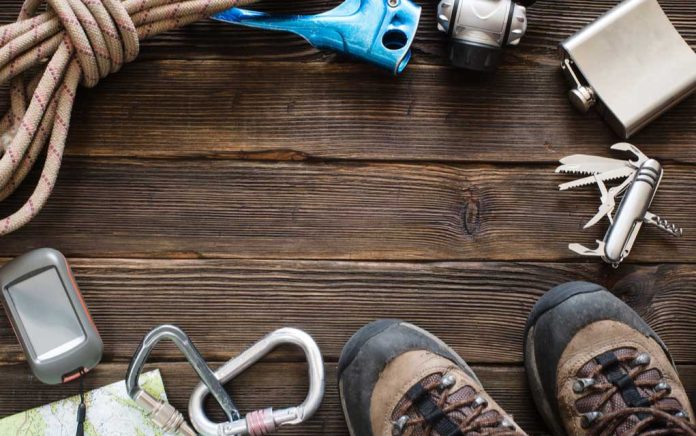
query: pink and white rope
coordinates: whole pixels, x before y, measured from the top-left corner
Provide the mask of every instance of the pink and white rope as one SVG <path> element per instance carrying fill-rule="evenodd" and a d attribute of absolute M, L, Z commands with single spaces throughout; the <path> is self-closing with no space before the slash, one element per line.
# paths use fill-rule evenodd
<path fill-rule="evenodd" d="M 47 0 L 47 12 L 37 13 L 44 0 L 24 0 L 17 22 L 0 27 L 0 83 L 10 82 L 10 108 L 0 122 L 0 201 L 4 200 L 15 191 L 45 150 L 46 157 L 39 182 L 26 202 L 19 210 L 0 220 L 0 236 L 18 229 L 30 221 L 44 206 L 56 182 L 62 159 L 78 83 L 91 88 L 103 77 L 120 69 L 122 65 L 135 59 L 139 51 L 140 40 L 190 23 L 235 6 L 251 3 L 252 0 Z M 43 66 L 42 70 L 32 77 L 25 77 L 38 66 Z"/>
<path fill-rule="evenodd" d="M 261 409 L 250 412 L 245 416 L 247 427 L 247 431 L 250 436 L 264 436 L 277 431 L 273 417 L 273 411 L 271 407 L 266 409 Z"/>

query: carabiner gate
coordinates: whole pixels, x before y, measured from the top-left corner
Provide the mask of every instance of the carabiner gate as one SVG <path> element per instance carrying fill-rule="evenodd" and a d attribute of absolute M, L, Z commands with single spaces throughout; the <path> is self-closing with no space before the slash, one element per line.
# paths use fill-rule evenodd
<path fill-rule="evenodd" d="M 161 340 L 170 339 L 181 350 L 201 380 L 189 399 L 189 415 L 195 429 L 204 436 L 265 435 L 273 431 L 279 426 L 304 422 L 317 411 L 323 398 L 325 381 L 323 360 L 317 344 L 306 332 L 292 328 L 282 328 L 271 333 L 214 372 L 208 366 L 188 336 L 178 327 L 171 325 L 160 325 L 152 330 L 146 335 L 133 357 L 126 373 L 126 388 L 129 395 L 138 405 L 148 412 L 148 416 L 163 430 L 185 436 L 193 436 L 197 434 L 188 424 L 181 413 L 168 403 L 155 398 L 139 386 L 138 379 L 144 365 L 152 350 Z M 309 390 L 306 398 L 301 405 L 277 410 L 270 408 L 251 412 L 242 418 L 223 385 L 247 369 L 281 344 L 293 344 L 300 347 L 305 353 L 309 369 Z M 221 406 L 229 421 L 222 423 L 215 423 L 209 420 L 205 413 L 203 401 L 208 394 L 212 394 Z"/>
<path fill-rule="evenodd" d="M 189 399 L 189 417 L 196 430 L 204 436 L 265 435 L 275 431 L 278 426 L 298 424 L 308 419 L 317 411 L 323 398 L 325 381 L 323 360 L 319 348 L 311 336 L 300 330 L 292 328 L 282 328 L 269 334 L 238 356 L 229 361 L 214 372 L 215 378 L 223 384 L 233 379 L 278 346 L 284 344 L 294 344 L 304 351 L 308 363 L 309 389 L 305 400 L 298 406 L 275 410 L 269 408 L 250 412 L 244 418 L 231 420 L 223 423 L 213 423 L 207 416 L 204 410 L 204 398 L 212 392 L 207 383 L 200 382 Z"/>
<path fill-rule="evenodd" d="M 138 380 L 144 366 L 151 352 L 158 343 L 165 339 L 171 340 L 185 356 L 199 377 L 210 389 L 228 418 L 232 420 L 240 418 L 239 413 L 227 392 L 208 366 L 186 333 L 177 326 L 164 324 L 153 328 L 143 339 L 139 347 L 134 354 L 126 373 L 126 389 L 130 397 L 142 408 L 146 410 L 153 421 L 166 432 L 176 432 L 185 436 L 195 436 L 196 434 L 186 422 L 182 414 L 168 403 L 155 398 L 140 387 Z"/>

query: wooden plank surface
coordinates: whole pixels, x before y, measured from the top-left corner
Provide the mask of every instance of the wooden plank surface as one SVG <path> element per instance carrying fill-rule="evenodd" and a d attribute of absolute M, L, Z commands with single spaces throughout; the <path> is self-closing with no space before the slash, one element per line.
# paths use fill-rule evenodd
<path fill-rule="evenodd" d="M 360 163 L 277 163 L 218 160 L 130 160 L 70 159 L 65 162 L 56 189 L 47 207 L 29 226 L 3 239 L 0 255 L 18 255 L 32 246 L 55 245 L 70 256 L 125 257 L 145 256 L 389 260 L 565 260 L 578 258 L 566 246 L 576 241 L 590 246 L 604 235 L 606 221 L 587 231 L 581 226 L 595 214 L 600 194 L 593 186 L 567 192 L 557 192 L 557 184 L 574 178 L 553 173 L 554 166 L 521 166 Z M 691 166 L 666 164 L 663 182 L 651 210 L 686 228 L 682 238 L 676 239 L 655 228 L 644 227 L 639 236 L 630 262 L 691 262 L 696 252 L 696 204 L 686 201 L 696 190 L 696 173 Z M 19 206 L 22 194 L 0 205 L 0 213 L 7 213 Z M 26 183 L 25 194 L 32 187 Z"/>
<path fill-rule="evenodd" d="M 271 406 L 281 407 L 299 404 L 306 394 L 307 384 L 306 365 L 299 363 L 262 363 L 252 368 L 230 384 L 231 396 L 243 412 Z M 528 394 L 523 372 L 520 367 L 473 367 L 477 374 L 493 396 L 516 417 L 519 423 L 533 433 L 539 434 L 544 433 Z M 19 392 L 11 404 L 0 402 L 0 417 L 9 414 L 76 394 L 77 385 L 72 384 L 48 388 L 29 375 L 22 364 L 0 367 L 4 374 L 10 375 L 8 382 L 0 385 L 0 398 Z M 283 427 L 278 434 L 304 436 L 310 434 L 319 434 L 341 436 L 348 434 L 340 406 L 337 389 L 336 364 L 326 364 L 327 377 L 325 398 L 317 415 L 303 425 Z M 161 371 L 168 397 L 173 405 L 185 414 L 189 396 L 198 380 L 193 370 L 184 363 L 161 363 L 155 366 Z M 86 380 L 86 388 L 98 387 L 125 378 L 126 364 L 102 364 Z M 208 407 L 211 418 L 222 421 L 223 417 L 211 401 Z M 684 367 L 681 372 L 691 379 L 696 379 L 696 368 Z"/>
<path fill-rule="evenodd" d="M 344 344 L 359 327 L 377 318 L 402 318 L 428 329 L 461 352 L 463 358 L 472 363 L 521 364 L 524 323 L 535 301 L 554 285 L 573 280 L 594 280 L 613 290 L 645 317 L 668 344 L 676 360 L 683 363 L 692 362 L 696 340 L 696 299 L 690 298 L 696 291 L 696 264 L 628 267 L 615 271 L 597 264 L 507 263 L 422 263 L 196 260 L 104 260 L 74 259 L 73 266 L 94 320 L 102 329 L 106 361 L 127 362 L 146 332 L 160 323 L 175 323 L 188 332 L 203 355 L 210 360 L 225 361 L 269 332 L 286 325 L 302 328 L 315 337 L 327 361 L 336 361 Z M 0 319 L 0 361 L 15 362 L 22 357 L 6 319 Z M 153 353 L 155 359 L 176 360 L 182 357 L 174 347 L 166 347 Z M 284 360 L 298 360 L 301 356 L 291 352 Z"/>
<path fill-rule="evenodd" d="M 299 404 L 306 394 L 307 379 L 306 365 L 299 363 L 267 363 L 263 362 L 252 368 L 230 384 L 229 390 L 234 400 L 243 412 L 271 406 L 281 407 Z M 474 370 L 489 394 L 531 435 L 547 434 L 534 407 L 526 382 L 526 376 L 522 367 L 474 366 Z M 10 403 L 0 403 L 0 416 L 6 415 L 74 395 L 77 389 L 76 384 L 48 387 L 29 376 L 22 363 L 0 367 L 1 371 L 9 376 L 6 383 L 0 384 L 0 398 L 13 395 L 14 401 Z M 348 436 L 341 410 L 337 388 L 335 364 L 326 364 L 325 369 L 327 377 L 325 398 L 320 409 L 312 419 L 301 425 L 281 428 L 278 434 L 302 436 L 317 434 L 340 436 Z M 185 414 L 189 396 L 198 381 L 193 370 L 184 363 L 161 363 L 146 369 L 160 368 L 169 401 Z M 101 364 L 86 380 L 85 387 L 90 389 L 123 379 L 126 371 L 126 364 Z M 696 365 L 681 365 L 678 369 L 684 383 L 696 387 Z M 221 412 L 210 399 L 207 408 L 210 418 L 220 421 L 224 420 Z"/>
<path fill-rule="evenodd" d="M 413 65 L 398 79 L 364 65 L 215 60 L 201 61 L 162 60 L 133 64 L 92 90 L 82 90 L 76 113 L 80 122 L 73 123 L 68 154 L 76 155 L 171 157 L 193 156 L 285 160 L 332 159 L 422 161 L 553 162 L 568 154 L 589 152 L 609 156 L 608 147 L 619 140 L 597 114 L 580 115 L 570 104 L 566 95 L 568 88 L 554 55 L 531 62 L 513 63 L 492 76 L 474 76 L 450 68 Z M 696 159 L 691 132 L 696 128 L 696 98 L 690 98 L 634 137 L 632 141 L 651 157 L 693 163 Z"/>
<path fill-rule="evenodd" d="M 595 112 L 584 116 L 573 110 L 566 97 L 567 85 L 560 72 L 556 45 L 610 7 L 615 1 L 542 1 L 530 9 L 530 33 L 521 46 L 506 50 L 506 58 L 497 75 L 477 75 L 446 67 L 444 38 L 435 30 L 435 1 L 426 5 L 414 48 L 413 64 L 397 79 L 368 65 L 314 51 L 298 37 L 248 29 L 207 21 L 144 42 L 141 59 L 90 90 L 81 89 L 67 153 L 73 155 L 174 157 L 193 156 L 263 159 L 433 160 L 455 162 L 551 162 L 574 152 L 609 154 L 608 147 L 619 140 Z M 648 156 L 680 162 L 696 163 L 692 132 L 696 129 L 696 98 L 690 98 L 632 138 Z M 688 42 L 696 48 L 696 27 L 692 9 L 681 0 L 660 2 Z M 330 3 L 314 0 L 300 3 L 309 11 L 325 10 Z M 271 11 L 288 2 L 261 2 Z M 14 10 L 5 2 L 1 10 Z"/>
<path fill-rule="evenodd" d="M 425 327 L 449 343 L 472 365 L 491 394 L 533 435 L 545 432 L 529 396 L 522 363 L 522 337 L 525 320 L 534 302 L 553 285 L 572 280 L 599 281 L 639 312 L 663 338 L 677 360 L 687 391 L 696 393 L 696 205 L 696 97 L 689 98 L 631 139 L 647 154 L 665 164 L 665 178 L 651 210 L 684 227 L 685 236 L 678 241 L 645 226 L 627 263 L 615 270 L 595 259 L 580 259 L 566 249 L 570 241 L 590 245 L 605 231 L 604 223 L 584 232 L 582 225 L 595 213 L 600 196 L 594 187 L 559 193 L 556 184 L 573 179 L 552 173 L 558 158 L 575 153 L 621 157 L 607 148 L 619 140 L 597 114 L 580 115 L 567 103 L 565 82 L 560 72 L 556 45 L 614 5 L 618 0 L 542 0 L 529 9 L 529 32 L 519 47 L 508 49 L 496 75 L 476 75 L 447 66 L 445 38 L 435 28 L 435 1 L 425 4 L 410 66 L 398 79 L 355 60 L 311 48 L 297 36 L 240 28 L 208 20 L 144 41 L 139 59 L 92 89 L 79 89 L 64 165 L 56 189 L 46 209 L 26 228 L 0 240 L 0 264 L 35 247 L 52 246 L 68 255 L 105 344 L 104 362 L 86 379 L 89 389 L 122 379 L 130 356 L 145 332 L 159 323 L 181 324 L 210 362 L 223 362 L 271 330 L 287 325 L 303 328 L 315 337 L 326 359 L 327 395 L 318 415 L 304 426 L 281 430 L 286 435 L 347 435 L 336 391 L 335 368 L 343 344 L 357 328 L 379 317 L 403 318 Z M 297 350 L 283 347 L 231 385 L 233 396 L 244 410 L 300 402 L 306 386 L 305 367 Z M 5 317 L 0 320 L 0 417 L 75 394 L 76 386 L 45 386 L 31 376 Z M 160 367 L 172 402 L 182 411 L 197 379 L 171 344 L 164 344 L 152 355 L 153 366 Z M 659 1 L 689 45 L 696 48 L 696 3 L 679 0 Z M 278 12 L 319 12 L 338 4 L 340 0 L 262 1 L 258 8 Z M 0 215 L 12 212 L 31 191 L 31 181 L 8 201 L 0 203 Z M 21 5 L 12 0 L 0 0 L 0 22 L 11 22 Z"/>
<path fill-rule="evenodd" d="M 183 28 L 171 31 L 143 41 L 139 59 L 226 59 L 294 62 L 337 63 L 355 63 L 351 59 L 314 49 L 297 36 L 290 34 L 241 28 L 211 20 L 203 20 Z M 529 54 L 549 56 L 555 60 L 555 50 L 558 43 L 576 32 L 618 3 L 616 0 L 542 0 L 528 8 L 529 28 L 520 47 L 507 51 L 503 68 L 512 64 L 531 61 Z M 437 31 L 435 14 L 437 2 L 418 2 L 423 9 L 414 45 L 414 56 L 410 63 L 442 66 L 447 65 L 444 33 Z M 696 24 L 693 19 L 693 5 L 683 0 L 660 0 L 660 4 L 680 33 L 692 46 L 696 44 Z M 300 2 L 289 2 L 281 0 L 262 0 L 250 7 L 274 13 L 320 13 L 342 2 L 339 0 L 304 0 Z M 0 22 L 5 23 L 15 20 L 21 4 L 13 0 L 0 0 Z"/>

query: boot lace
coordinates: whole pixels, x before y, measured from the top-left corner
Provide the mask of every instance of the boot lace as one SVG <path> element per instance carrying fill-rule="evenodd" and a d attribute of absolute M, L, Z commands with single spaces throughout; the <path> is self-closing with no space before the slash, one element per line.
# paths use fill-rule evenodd
<path fill-rule="evenodd" d="M 650 366 L 651 360 L 650 355 L 633 349 L 621 349 L 602 354 L 581 368 L 572 389 L 580 397 L 575 403 L 576 410 L 580 413 L 582 426 L 592 435 L 608 436 L 613 435 L 628 436 L 689 435 L 696 436 L 696 426 L 691 423 L 682 405 L 676 398 L 670 397 L 671 388 L 662 378 L 662 373 L 656 368 Z"/>
<path fill-rule="evenodd" d="M 465 386 L 453 392 L 456 379 L 450 374 L 433 374 L 414 386 L 395 409 L 392 436 L 408 435 L 417 436 L 431 436 L 435 434 L 442 436 L 469 435 L 487 435 L 506 436 L 519 435 L 513 422 L 499 411 L 489 407 L 488 401 L 471 386 Z M 435 420 L 423 415 L 423 410 L 419 409 L 419 405 L 424 399 L 436 406 Z M 442 433 L 440 428 L 436 428 L 438 419 L 444 419 L 451 421 L 449 432 Z"/>

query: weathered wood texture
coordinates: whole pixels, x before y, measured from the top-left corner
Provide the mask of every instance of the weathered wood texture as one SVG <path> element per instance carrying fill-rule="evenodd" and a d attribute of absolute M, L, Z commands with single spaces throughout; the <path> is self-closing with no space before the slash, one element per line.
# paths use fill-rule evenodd
<path fill-rule="evenodd" d="M 596 213 L 600 193 L 591 186 L 568 192 L 557 192 L 557 184 L 574 178 L 553 173 L 553 166 L 427 165 L 373 163 L 281 163 L 197 160 L 184 162 L 167 160 L 72 159 L 66 160 L 57 187 L 46 209 L 28 226 L 2 240 L 0 255 L 18 255 L 32 246 L 54 245 L 70 256 L 145 256 L 333 259 L 446 260 L 565 260 L 577 257 L 567 249 L 567 243 L 580 242 L 590 246 L 604 234 L 605 222 L 585 231 L 581 226 Z M 691 262 L 696 251 L 696 204 L 688 199 L 696 192 L 696 173 L 692 166 L 666 164 L 664 180 L 651 210 L 686 228 L 684 236 L 678 240 L 647 226 L 641 231 L 630 262 Z M 24 196 L 19 194 L 14 200 L 0 204 L 0 213 L 10 212 Z"/>
<path fill-rule="evenodd" d="M 306 365 L 301 363 L 261 363 L 230 384 L 230 391 L 238 406 L 244 411 L 272 406 L 280 407 L 299 404 L 306 394 Z M 532 433 L 540 435 L 543 431 L 527 391 L 524 372 L 518 367 L 473 367 L 477 374 L 488 387 L 491 394 L 514 415 L 518 422 Z M 0 371 L 9 376 L 7 383 L 0 384 L 0 399 L 15 394 L 13 403 L 0 402 L 0 417 L 9 414 L 75 394 L 77 386 L 73 384 L 47 388 L 28 374 L 25 367 L 20 365 L 0 366 Z M 348 436 L 338 397 L 334 364 L 326 364 L 327 382 L 325 399 L 317 415 L 305 424 L 283 428 L 278 434 L 304 436 L 311 434 L 319 434 L 335 436 Z M 184 363 L 162 363 L 155 366 L 160 368 L 170 402 L 182 411 L 186 411 L 188 397 L 198 381 L 193 370 Z M 127 364 L 102 364 L 86 380 L 86 388 L 96 387 L 123 379 Z M 682 373 L 690 379 L 696 379 L 696 367 L 682 367 Z M 212 418 L 223 421 L 222 414 L 213 406 L 211 401 L 208 409 Z"/>
<path fill-rule="evenodd" d="M 91 389 L 123 378 L 129 357 L 146 331 L 165 321 L 182 325 L 210 361 L 223 362 L 276 327 L 290 325 L 306 329 L 318 341 L 327 362 L 327 396 L 317 417 L 305 425 L 281 431 L 288 435 L 347 435 L 336 392 L 335 365 L 343 344 L 357 328 L 378 317 L 400 317 L 419 324 L 444 339 L 472 364 L 489 391 L 532 435 L 545 432 L 527 391 L 522 362 L 522 335 L 525 319 L 534 302 L 554 284 L 578 279 L 602 283 L 644 316 L 671 348 L 690 392 L 696 391 L 696 216 L 692 193 L 696 192 L 696 99 L 692 96 L 632 139 L 646 154 L 665 163 L 665 178 L 651 210 L 683 226 L 686 235 L 678 241 L 645 226 L 627 263 L 616 271 L 597 260 L 580 260 L 566 249 L 570 241 L 590 245 L 604 230 L 603 224 L 584 232 L 580 227 L 595 213 L 600 194 L 593 187 L 559 194 L 555 186 L 572 178 L 553 174 L 555 161 L 571 153 L 614 155 L 607 147 L 619 140 L 596 114 L 578 115 L 566 100 L 567 86 L 560 73 L 556 45 L 615 4 L 618 0 L 541 0 L 529 10 L 530 30 L 520 46 L 506 50 L 504 63 L 495 75 L 475 75 L 447 66 L 444 37 L 435 30 L 435 0 L 425 5 L 410 67 L 398 79 L 353 60 L 313 49 L 298 37 L 205 21 L 144 42 L 139 59 L 93 89 L 79 89 L 62 175 L 46 209 L 26 228 L 0 240 L 0 264 L 35 247 L 52 246 L 68 255 L 105 343 L 104 361 L 86 381 Z M 305 388 L 304 365 L 297 350 L 282 348 L 233 384 L 233 395 L 244 409 L 300 402 Z M 5 317 L 0 319 L 0 417 L 74 394 L 77 386 L 45 386 L 31 376 Z M 161 368 L 170 398 L 183 411 L 196 378 L 170 343 L 161 345 L 152 356 L 153 365 Z M 690 46 L 696 47 L 696 3 L 680 0 L 659 1 Z M 262 1 L 258 7 L 271 11 L 318 12 L 340 0 L 272 1 Z M 30 192 L 30 182 L 8 201 L 0 204 L 0 216 L 13 211 Z M 20 6 L 16 1 L 0 0 L 0 23 L 12 21 Z"/>
<path fill-rule="evenodd" d="M 203 156 L 260 159 L 436 160 L 440 161 L 553 162 L 568 154 L 592 152 L 609 156 L 608 147 L 619 140 L 597 114 L 579 115 L 566 98 L 567 87 L 555 56 L 507 65 L 494 76 L 480 77 L 443 67 L 412 65 L 402 77 L 394 78 L 365 65 L 210 61 L 158 61 L 137 63 L 91 90 L 80 90 L 82 97 L 77 109 L 81 122 L 73 123 L 68 154 L 116 156 Z M 691 134 L 696 128 L 696 98 L 690 98 L 631 139 L 650 157 L 695 163 L 696 153 Z M 119 129 L 105 127 L 105 119 L 111 125 Z"/>
<path fill-rule="evenodd" d="M 352 60 L 314 49 L 298 37 L 291 34 L 240 28 L 210 20 L 204 20 L 183 28 L 143 41 L 140 57 L 148 59 L 224 59 L 330 63 L 352 63 Z M 529 53 L 554 56 L 557 43 L 573 34 L 618 3 L 614 0 L 541 0 L 528 9 L 529 27 L 522 46 L 506 53 L 507 57 L 504 66 L 526 60 Z M 411 62 L 415 64 L 446 65 L 445 36 L 436 29 L 435 13 L 437 2 L 418 2 L 424 8 L 414 46 L 415 55 Z M 692 45 L 696 44 L 696 25 L 693 19 L 693 5 L 683 0 L 661 0 L 660 4 L 680 32 Z M 306 0 L 291 3 L 280 0 L 261 0 L 252 8 L 281 13 L 316 13 L 325 11 L 343 1 L 340 0 Z M 21 4 L 13 0 L 1 0 L 0 5 L 0 22 L 5 23 L 15 20 Z"/>
<path fill-rule="evenodd" d="M 301 363 L 260 363 L 241 376 L 230 385 L 229 391 L 243 412 L 274 405 L 280 407 L 299 404 L 306 394 L 306 365 Z M 547 434 L 535 409 L 527 386 L 525 373 L 521 367 L 507 367 L 473 366 L 474 370 L 491 395 L 531 435 Z M 0 417 L 76 394 L 77 387 L 73 384 L 47 388 L 28 374 L 25 367 L 21 365 L 0 366 L 0 371 L 8 375 L 7 381 L 0 386 L 0 398 L 13 396 L 13 403 L 0 403 Z M 336 386 L 335 364 L 326 364 L 327 386 L 324 402 L 315 417 L 302 425 L 282 428 L 278 434 L 303 436 L 314 434 L 348 436 L 342 414 Z M 198 381 L 193 370 L 184 363 L 162 363 L 155 366 L 160 368 L 170 402 L 185 413 L 189 396 Z M 86 388 L 98 387 L 124 378 L 126 364 L 102 364 L 86 380 Z M 691 386 L 696 386 L 696 365 L 683 365 L 678 368 L 683 382 Z M 222 414 L 210 399 L 208 409 L 211 418 L 222 421 Z"/>
<path fill-rule="evenodd" d="M 566 97 L 567 86 L 560 72 L 556 45 L 617 2 L 613 1 L 542 1 L 530 9 L 530 33 L 521 46 L 507 50 L 505 61 L 496 75 L 474 75 L 446 67 L 444 38 L 435 30 L 434 1 L 426 4 L 414 49 L 413 64 L 397 79 L 373 67 L 312 50 L 298 37 L 248 29 L 207 21 L 147 41 L 143 46 L 141 60 L 106 80 L 93 90 L 81 89 L 67 153 L 80 155 L 173 157 L 194 156 L 275 159 L 433 160 L 444 161 L 551 162 L 574 152 L 609 154 L 607 147 L 618 140 L 597 114 L 581 115 L 572 108 Z M 696 129 L 696 98 L 690 98 L 632 139 L 650 156 L 682 162 L 696 163 L 692 132 Z M 693 4 L 679 0 L 661 2 L 686 39 L 696 47 Z M 316 11 L 328 8 L 327 1 L 300 2 L 304 8 Z M 2 21 L 11 21 L 12 14 L 7 12 Z M 278 6 L 287 3 L 281 0 L 267 7 Z M 15 10 L 7 4 L 0 11 Z M 200 61 L 213 56 L 219 61 Z"/>
<path fill-rule="evenodd" d="M 597 264 L 507 263 L 416 263 L 202 260 L 77 260 L 73 263 L 87 303 L 97 325 L 107 327 L 102 330 L 106 361 L 128 361 L 142 337 L 152 326 L 163 323 L 176 323 L 188 332 L 206 358 L 219 361 L 227 360 L 270 331 L 285 325 L 300 327 L 314 336 L 328 361 L 336 361 L 344 344 L 356 329 L 377 318 L 403 318 L 427 328 L 457 349 L 468 362 L 521 364 L 524 322 L 535 301 L 552 286 L 571 280 L 595 280 L 612 289 L 646 318 L 667 343 L 678 362 L 692 363 L 696 338 L 696 299 L 691 298 L 696 292 L 696 265 L 626 266 L 616 273 Z M 0 361 L 12 362 L 21 359 L 21 351 L 3 317 L 0 326 Z M 154 359 L 171 360 L 182 359 L 177 350 L 170 346 L 154 353 Z M 298 360 L 300 355 L 293 353 L 284 356 L 284 360 Z"/>

